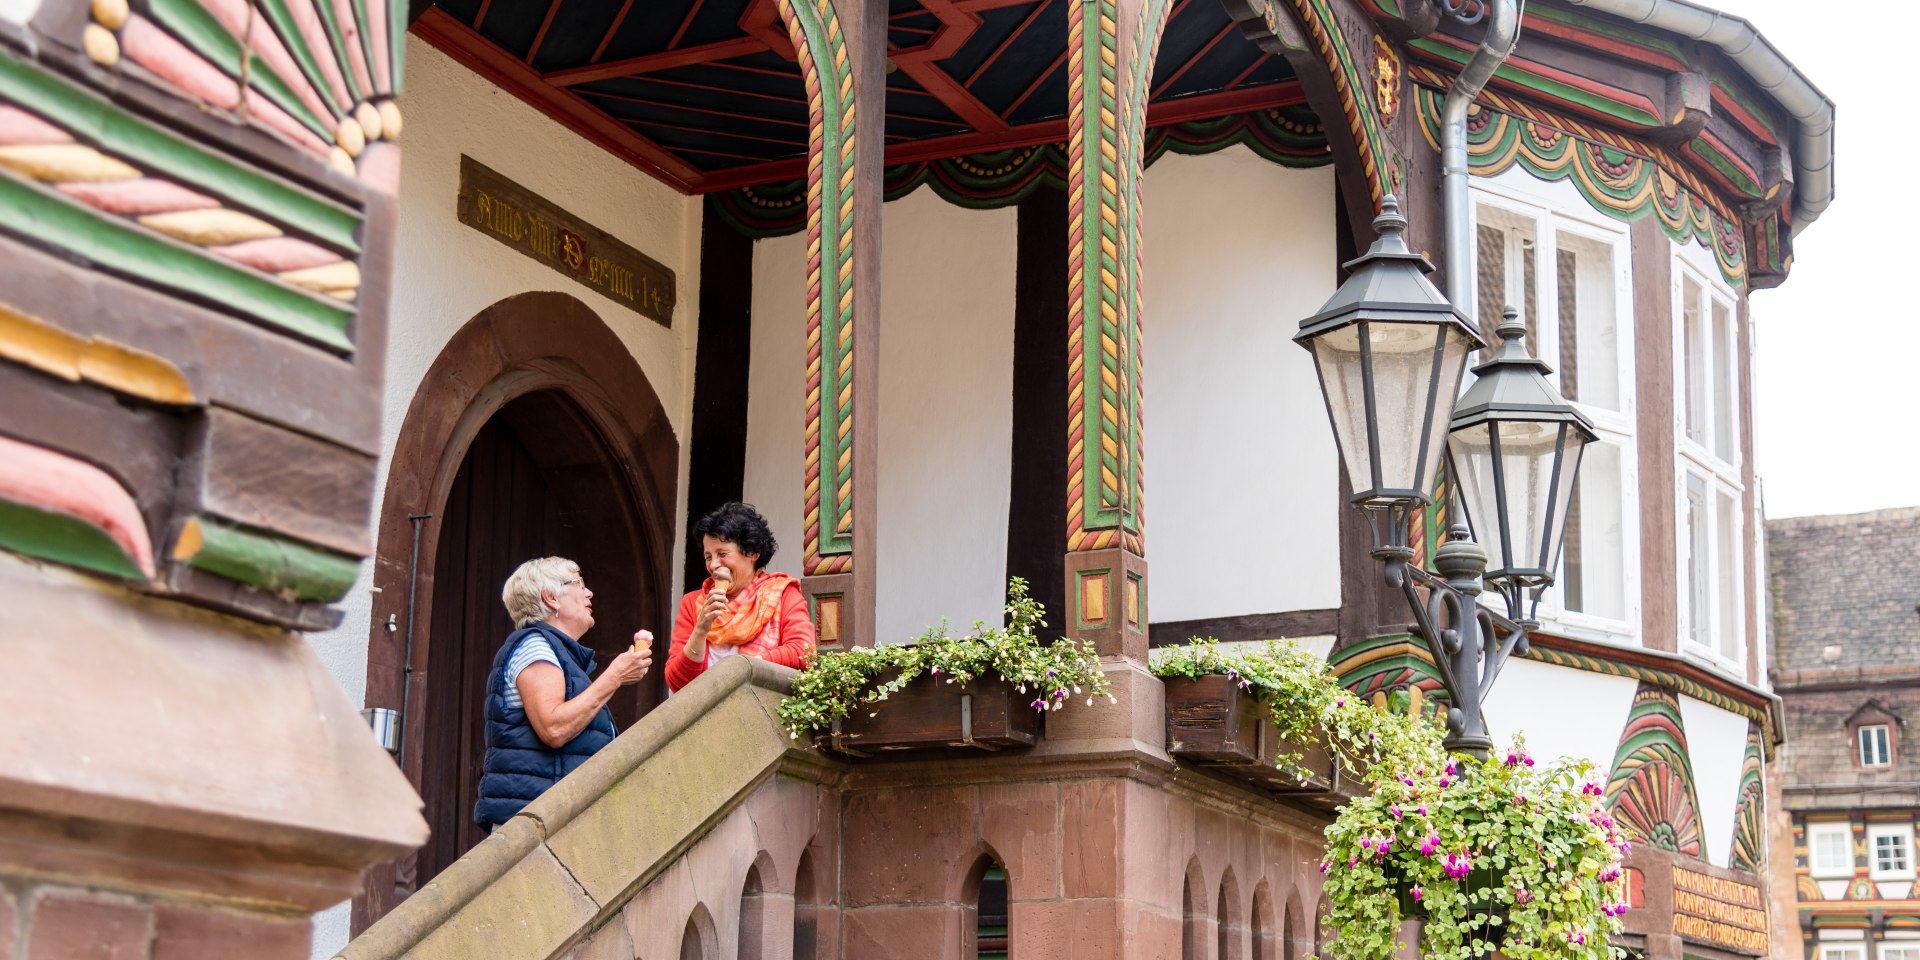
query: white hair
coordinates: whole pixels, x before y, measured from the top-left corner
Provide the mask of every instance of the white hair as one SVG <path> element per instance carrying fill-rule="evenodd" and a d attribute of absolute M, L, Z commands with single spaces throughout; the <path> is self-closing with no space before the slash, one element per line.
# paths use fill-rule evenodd
<path fill-rule="evenodd" d="M 551 593 L 556 595 L 566 587 L 566 581 L 580 576 L 579 567 L 575 562 L 561 557 L 545 557 L 524 561 L 507 579 L 502 590 L 502 603 L 517 628 L 523 628 L 536 621 L 544 621 L 552 612 L 543 595 Z"/>

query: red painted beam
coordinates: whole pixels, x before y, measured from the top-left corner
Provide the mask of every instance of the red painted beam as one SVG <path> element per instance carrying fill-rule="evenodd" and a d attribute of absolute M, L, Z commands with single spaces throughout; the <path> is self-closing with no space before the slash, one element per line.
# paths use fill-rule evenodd
<path fill-rule="evenodd" d="M 589 63 L 598 63 L 605 52 L 613 37 L 617 33 L 635 0 L 623 0 L 622 5 L 592 54 Z"/>
<path fill-rule="evenodd" d="M 694 167 L 599 111 L 573 93 L 544 82 L 538 73 L 436 6 L 428 10 L 411 28 L 416 35 L 500 88 L 512 94 L 583 137 L 685 194 L 699 191 L 702 175 Z"/>
<path fill-rule="evenodd" d="M 755 37 L 742 37 L 729 40 L 546 73 L 540 78 L 553 85 L 562 87 L 625 76 L 633 76 L 696 64 L 708 63 L 768 51 L 768 46 Z"/>

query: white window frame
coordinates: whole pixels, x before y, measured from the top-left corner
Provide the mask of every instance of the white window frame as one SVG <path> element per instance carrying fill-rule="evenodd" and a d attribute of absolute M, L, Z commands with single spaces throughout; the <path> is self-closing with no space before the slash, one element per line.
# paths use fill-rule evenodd
<path fill-rule="evenodd" d="M 1678 643 L 1682 652 L 1744 679 L 1747 674 L 1746 600 L 1750 591 L 1744 553 L 1749 531 L 1742 467 L 1740 396 L 1746 371 L 1740 360 L 1740 295 L 1723 281 L 1711 253 L 1693 243 L 1675 244 L 1671 293 L 1673 383 L 1675 395 L 1673 427 L 1677 459 L 1674 488 L 1677 586 L 1676 607 L 1682 628 Z M 1720 458 L 1711 441 L 1703 443 L 1688 435 L 1685 298 L 1689 278 L 1710 302 L 1723 301 L 1728 312 L 1728 375 L 1725 383 L 1711 382 L 1710 390 L 1729 390 L 1727 430 L 1732 433 L 1732 460 Z M 1706 603 L 1707 645 L 1696 642 L 1691 630 L 1693 597 L 1689 585 L 1691 532 L 1687 519 L 1689 476 L 1701 478 L 1705 491 L 1707 580 L 1714 588 Z M 1723 495 L 1733 501 L 1732 557 L 1721 557 L 1722 519 L 1718 506 Z M 1733 623 L 1724 625 L 1718 588 L 1730 575 L 1736 591 L 1732 607 Z M 1719 642 L 1729 634 L 1736 643 L 1732 655 Z M 1710 345 L 1713 319 L 1710 311 L 1706 318 Z M 1727 559 L 1733 564 L 1732 572 L 1720 569 Z"/>
<path fill-rule="evenodd" d="M 1637 380 L 1634 373 L 1635 343 L 1630 231 L 1626 225 L 1596 212 L 1570 183 L 1541 181 L 1517 167 L 1498 176 L 1472 178 L 1472 236 L 1476 236 L 1483 208 L 1534 222 L 1535 234 L 1535 310 L 1528 346 L 1533 356 L 1560 358 L 1558 286 L 1551 282 L 1561 233 L 1613 249 L 1613 297 L 1618 411 L 1575 401 L 1575 406 L 1592 421 L 1601 440 L 1617 449 L 1620 458 L 1623 618 L 1617 619 L 1563 609 L 1561 588 L 1548 589 L 1538 611 L 1549 632 L 1584 639 L 1637 646 L 1641 644 L 1640 509 L 1637 447 Z M 1491 341 L 1500 317 L 1477 317 L 1475 322 Z M 1470 269 L 1477 282 L 1479 274 L 1477 238 L 1470 248 Z M 1548 379 L 1559 389 L 1558 363 Z M 1560 575 L 1564 575 L 1565 549 L 1563 544 Z M 1580 370 L 1583 381 L 1596 371 Z"/>
<path fill-rule="evenodd" d="M 1920 960 L 1920 942 L 1909 941 L 1903 942 L 1896 941 L 1890 942 L 1882 940 L 1877 949 L 1879 960 Z"/>
<path fill-rule="evenodd" d="M 1864 940 L 1839 943 L 1824 942 L 1818 945 L 1816 953 L 1816 960 L 1866 960 L 1866 952 Z"/>
<path fill-rule="evenodd" d="M 1852 878 L 1855 869 L 1852 845 L 1852 833 L 1851 824 L 1847 822 L 1811 822 L 1806 827 L 1809 875 L 1816 879 Z M 1819 838 L 1823 835 L 1831 836 L 1836 835 L 1840 838 L 1844 861 L 1838 865 L 1823 865 L 1819 858 L 1820 843 Z"/>
<path fill-rule="evenodd" d="M 1912 822 L 1889 824 L 1869 824 L 1867 831 L 1868 870 L 1870 879 L 1877 881 L 1913 880 L 1916 875 L 1914 860 L 1914 830 Z M 1884 838 L 1899 839 L 1905 864 L 1903 869 L 1883 870 L 1880 866 L 1879 856 L 1880 842 Z"/>
<path fill-rule="evenodd" d="M 1861 767 L 1867 769 L 1877 769 L 1890 767 L 1893 761 L 1892 732 L 1890 724 L 1864 724 L 1856 728 L 1855 738 L 1857 755 Z M 1870 762 L 1867 755 L 1867 739 L 1870 731 L 1880 731 L 1880 746 L 1883 751 L 1883 759 L 1876 762 Z"/>

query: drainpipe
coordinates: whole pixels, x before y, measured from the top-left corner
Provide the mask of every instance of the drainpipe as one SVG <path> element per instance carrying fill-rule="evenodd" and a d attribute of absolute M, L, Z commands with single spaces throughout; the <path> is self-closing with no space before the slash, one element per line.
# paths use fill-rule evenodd
<path fill-rule="evenodd" d="M 1449 300 L 1470 319 L 1475 320 L 1477 300 L 1470 266 L 1472 237 L 1469 201 L 1469 180 L 1466 127 L 1469 108 L 1497 69 L 1513 51 L 1519 38 L 1519 10 L 1517 0 L 1481 0 L 1487 10 L 1487 27 L 1479 49 L 1449 89 L 1444 108 L 1442 131 L 1443 191 L 1445 226 L 1445 261 Z"/>

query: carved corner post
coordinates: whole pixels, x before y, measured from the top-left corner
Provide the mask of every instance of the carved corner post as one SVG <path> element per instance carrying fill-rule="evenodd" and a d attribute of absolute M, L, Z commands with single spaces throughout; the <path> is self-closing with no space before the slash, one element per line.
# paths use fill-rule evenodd
<path fill-rule="evenodd" d="M 1065 631 L 1093 641 L 1102 656 L 1145 660 L 1148 648 L 1148 584 L 1143 535 L 1142 228 L 1139 205 L 1144 119 L 1154 57 L 1171 5 L 1167 0 L 1093 0 L 1069 5 L 1068 336 L 1068 487 Z"/>
<path fill-rule="evenodd" d="M 807 299 L 808 334 L 803 585 L 823 648 L 875 643 L 875 557 L 877 498 L 877 369 L 883 150 L 886 5 L 883 0 L 779 0 L 779 8 L 799 57 L 810 106 Z"/>

